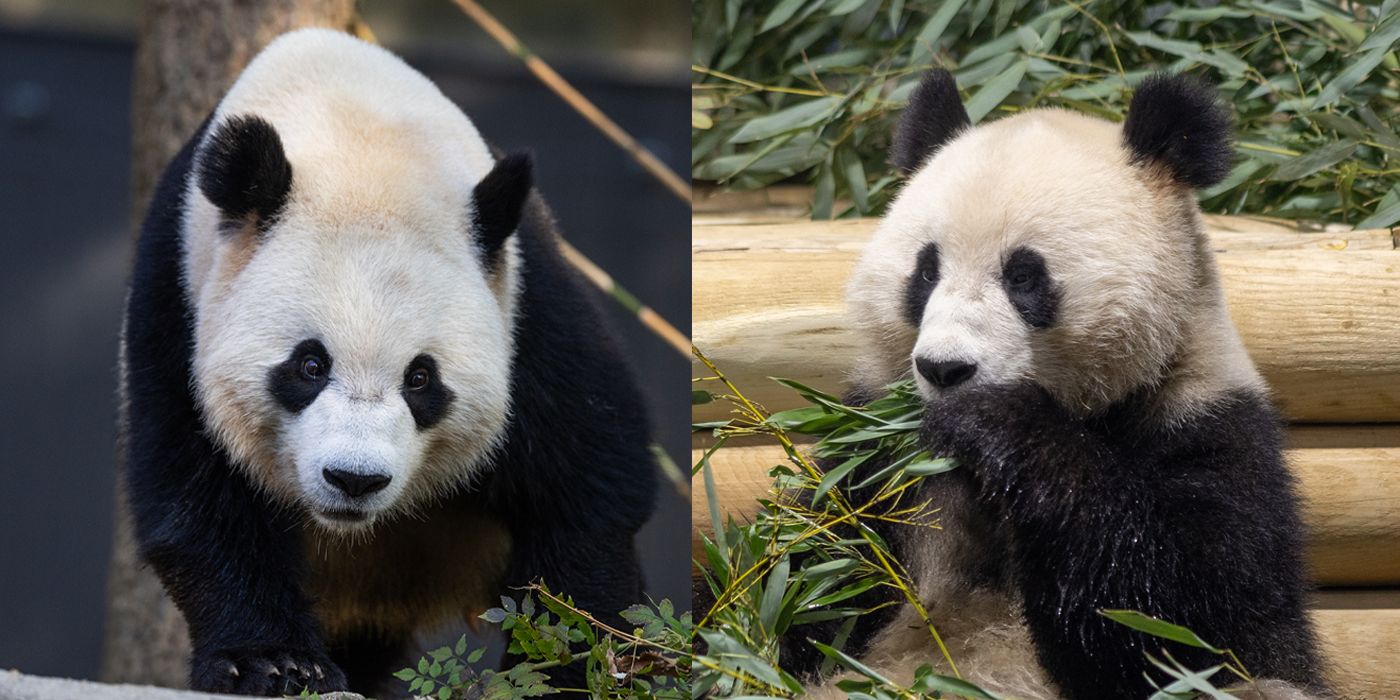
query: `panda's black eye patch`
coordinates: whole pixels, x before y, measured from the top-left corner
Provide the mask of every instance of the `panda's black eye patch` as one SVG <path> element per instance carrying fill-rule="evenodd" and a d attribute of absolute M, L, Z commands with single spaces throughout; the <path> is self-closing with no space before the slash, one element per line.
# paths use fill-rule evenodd
<path fill-rule="evenodd" d="M 273 367 L 269 372 L 268 389 L 281 406 L 292 413 L 299 413 L 312 403 L 328 383 L 332 364 L 329 353 L 319 340 L 307 339 L 298 344 L 284 361 Z"/>
<path fill-rule="evenodd" d="M 1043 257 L 1035 251 L 1025 247 L 1014 250 L 1004 263 L 1002 271 L 1002 282 L 1010 301 L 1024 321 L 1034 328 L 1047 328 L 1053 325 L 1057 317 L 1059 297 L 1058 290 L 1050 276 Z"/>
<path fill-rule="evenodd" d="M 906 284 L 905 295 L 905 318 L 916 327 L 921 324 L 924 310 L 930 295 L 939 281 L 940 268 L 939 251 L 936 243 L 930 242 L 925 245 L 918 254 L 915 267 Z"/>
<path fill-rule="evenodd" d="M 409 408 L 418 429 L 425 430 L 439 423 L 445 416 L 454 396 L 441 380 L 436 362 L 430 355 L 420 354 L 411 361 L 405 371 L 402 394 Z"/>

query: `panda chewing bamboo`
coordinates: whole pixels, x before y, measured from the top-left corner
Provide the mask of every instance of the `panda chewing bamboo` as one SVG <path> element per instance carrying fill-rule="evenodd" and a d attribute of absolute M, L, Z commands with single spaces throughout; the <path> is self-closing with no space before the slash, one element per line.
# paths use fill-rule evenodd
<path fill-rule="evenodd" d="M 919 497 L 942 530 L 875 523 L 915 578 L 919 594 L 963 675 L 995 692 L 1022 699 L 1145 700 L 1166 679 L 1143 655 L 1167 653 L 1197 670 L 1219 663 L 1220 656 L 1132 631 L 1097 614 L 1100 609 L 1132 609 L 1190 628 L 1212 645 L 1231 648 L 1260 683 L 1243 696 L 1277 699 L 1331 698 L 1305 606 L 1308 593 L 1295 485 L 1282 460 L 1283 425 L 1230 320 L 1193 189 L 1218 183 L 1230 168 L 1229 119 L 1210 88 L 1182 77 L 1153 76 L 1137 88 L 1122 126 L 1060 109 L 1037 109 L 972 128 L 950 74 L 935 69 L 922 78 L 901 118 L 891 157 L 909 180 L 865 249 L 848 284 L 848 298 L 863 348 L 849 401 L 866 402 L 888 383 L 913 377 L 927 405 L 920 440 L 936 455 L 956 456 L 961 467 L 928 478 Z M 948 674 L 939 649 L 910 605 L 865 615 L 847 643 L 867 664 L 906 682 L 924 662 Z M 823 658 L 805 639 L 830 641 L 838 622 L 797 626 L 783 642 L 783 664 L 810 677 Z"/>
<path fill-rule="evenodd" d="M 537 579 L 607 621 L 644 596 L 633 536 L 650 515 L 655 485 L 645 406 L 584 281 L 560 258 L 552 217 L 533 187 L 529 155 L 494 155 L 472 124 L 429 80 L 380 48 L 338 32 L 311 28 L 281 36 L 258 55 L 167 169 L 142 228 L 124 323 L 121 363 L 121 427 L 127 492 L 139 548 L 188 622 L 192 647 L 190 685 L 198 690 L 267 695 L 347 689 L 380 694 L 418 631 L 477 615 Z M 585 687 L 576 664 L 549 671 L 557 687 Z"/>

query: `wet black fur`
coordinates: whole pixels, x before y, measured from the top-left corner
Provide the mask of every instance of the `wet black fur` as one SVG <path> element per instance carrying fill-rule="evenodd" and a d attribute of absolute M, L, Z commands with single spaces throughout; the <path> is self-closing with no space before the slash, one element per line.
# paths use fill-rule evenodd
<path fill-rule="evenodd" d="M 1203 189 L 1219 183 L 1230 171 L 1232 158 L 1230 113 L 1217 98 L 1215 88 L 1184 75 L 1157 74 L 1149 77 L 1135 90 L 1123 128 L 1124 140 L 1131 153 L 1133 164 L 1157 163 L 1166 168 L 1174 180 L 1188 188 Z"/>
<path fill-rule="evenodd" d="M 193 648 L 190 682 L 195 689 L 265 695 L 297 692 L 302 683 L 315 692 L 347 688 L 369 692 L 400 664 L 408 640 L 367 633 L 348 639 L 326 640 L 302 585 L 308 569 L 302 547 L 303 517 L 274 504 L 233 466 L 205 429 L 190 388 L 194 314 L 182 284 L 182 213 L 195 147 L 208 125 L 207 121 L 171 164 L 159 184 L 139 241 L 126 318 L 124 383 L 129 401 L 123 416 L 125 483 L 141 555 L 153 566 L 188 622 Z M 504 450 L 471 490 L 454 496 L 450 506 L 493 515 L 509 529 L 514 544 L 508 569 L 500 583 L 501 594 L 519 596 L 512 588 L 540 578 L 607 622 L 626 627 L 616 613 L 642 600 L 642 578 L 632 538 L 653 509 L 655 478 L 645 410 L 618 343 L 606 327 L 585 283 L 556 252 L 555 225 L 540 196 L 530 191 L 517 231 L 524 263 L 515 342 L 512 412 Z M 585 688 L 581 664 L 548 671 L 558 686 Z M 470 541 L 445 530 L 439 547 L 444 556 L 470 556 Z M 256 669 L 277 663 L 283 675 L 269 677 Z M 239 677 L 226 674 L 229 662 L 238 662 Z M 326 677 L 317 680 L 312 665 L 319 665 Z"/>
<path fill-rule="evenodd" d="M 961 467 L 927 478 L 916 500 L 948 505 L 953 498 L 971 500 L 973 518 L 939 535 L 968 538 L 987 551 L 964 562 L 962 586 L 1003 591 L 1024 602 L 1024 612 L 1040 661 L 1068 700 L 1112 700 L 1147 697 L 1153 692 L 1143 673 L 1162 684 L 1170 680 L 1150 666 L 1143 651 L 1161 658 L 1164 650 L 1192 668 L 1204 669 L 1220 659 L 1202 650 L 1138 633 L 1096 614 L 1100 609 L 1133 609 L 1188 627 L 1213 645 L 1232 648 L 1255 677 L 1284 679 L 1328 697 L 1305 604 L 1310 589 L 1302 557 L 1303 534 L 1293 480 L 1281 459 L 1283 426 L 1265 396 L 1245 390 L 1224 393 L 1184 421 L 1166 423 L 1148 416 L 1145 395 L 1132 397 L 1087 420 L 1072 418 L 1041 386 L 1024 384 L 968 388 L 928 405 L 920 438 L 933 453 L 958 457 Z M 806 639 L 831 643 L 842 620 L 795 626 L 782 641 L 783 667 L 812 681 L 824 658 Z M 858 657 L 895 614 L 893 606 L 859 619 L 844 650 Z M 909 526 L 868 521 L 901 561 L 916 562 Z M 896 595 L 882 586 L 866 593 L 860 608 L 896 600 Z M 873 397 L 858 388 L 846 400 L 857 406 Z M 884 464 L 861 465 L 870 474 Z"/>
<path fill-rule="evenodd" d="M 891 150 L 892 162 L 906 177 L 914 174 L 937 148 L 971 126 L 970 120 L 963 106 L 954 77 L 946 70 L 940 68 L 927 71 L 917 87 L 912 92 L 908 103 L 901 113 L 899 125 Z"/>
<path fill-rule="evenodd" d="M 279 136 L 271 124 L 257 116 L 235 116 L 222 123 L 211 137 L 201 157 L 199 173 L 199 185 L 202 192 L 228 219 L 240 221 L 253 214 L 260 231 L 266 231 L 285 204 L 289 195 L 293 175 Z"/>
<path fill-rule="evenodd" d="M 1085 421 L 1072 417 L 1039 385 L 1024 383 L 958 390 L 928 406 L 921 437 L 931 452 L 957 457 L 976 486 L 976 501 L 988 518 L 1009 524 L 1009 570 L 1041 663 L 1069 700 L 1146 697 L 1153 692 L 1142 674 L 1149 669 L 1144 650 L 1160 657 L 1163 649 L 1192 668 L 1207 668 L 1220 658 L 1199 649 L 1146 636 L 1097 615 L 1100 609 L 1133 609 L 1190 628 L 1213 645 L 1232 648 L 1255 677 L 1283 679 L 1326 694 L 1305 603 L 1310 589 L 1302 556 L 1303 536 L 1293 478 L 1282 462 L 1283 425 L 1265 396 L 1249 390 L 1225 391 L 1182 420 L 1165 421 L 1148 414 L 1149 394 L 1130 398 Z"/>

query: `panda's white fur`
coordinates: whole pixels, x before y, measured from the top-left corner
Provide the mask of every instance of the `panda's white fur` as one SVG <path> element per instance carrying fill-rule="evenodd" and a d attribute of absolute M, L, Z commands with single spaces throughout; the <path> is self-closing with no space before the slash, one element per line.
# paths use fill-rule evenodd
<path fill-rule="evenodd" d="M 463 231 L 469 229 L 471 188 L 495 163 L 473 124 L 431 82 L 388 52 L 336 31 L 307 30 L 280 37 L 250 64 L 213 114 L 209 136 L 229 117 L 254 113 L 274 126 L 296 175 L 288 204 L 262 242 L 253 235 L 229 235 L 222 213 L 193 185 L 187 202 L 186 283 L 196 321 L 195 384 L 208 427 L 249 475 L 284 502 L 307 510 L 328 528 L 352 529 L 371 525 L 379 515 L 409 510 L 460 485 L 497 448 L 508 412 L 518 255 L 513 240 L 493 273 L 485 273 Z M 334 360 L 335 379 L 308 409 L 286 419 L 264 387 L 268 369 L 284 360 L 300 340 L 321 337 Z M 405 365 L 424 352 L 436 357 L 446 385 L 473 388 L 459 393 L 446 420 L 420 433 L 399 391 Z M 323 468 L 349 464 L 392 476 L 389 485 L 365 502 L 350 503 L 321 477 Z M 328 515 L 351 507 L 363 516 L 352 520 Z"/>
<path fill-rule="evenodd" d="M 1168 618 L 1197 620 L 1225 638 L 1239 629 L 1261 667 L 1299 681 L 1266 680 L 1240 697 L 1294 700 L 1331 697 L 1321 679 L 1303 607 L 1301 536 L 1266 388 L 1231 324 L 1218 274 L 1192 189 L 1222 177 L 1229 164 L 1228 123 L 1207 90 L 1187 81 L 1156 77 L 1133 104 L 1138 124 L 1121 125 L 1056 108 L 1036 109 L 971 128 L 948 73 L 931 70 L 904 116 L 893 159 L 910 177 L 864 250 L 847 286 L 850 315 L 863 350 L 852 379 L 857 399 L 911 376 L 929 406 L 921 436 L 929 448 L 965 462 L 951 473 L 930 477 L 917 498 L 928 505 L 921 519 L 942 529 L 873 525 L 904 557 L 925 607 L 961 676 L 1001 695 L 1032 700 L 1106 698 L 1141 681 L 1146 664 L 1132 641 L 1097 617 L 1097 607 L 1159 607 Z M 924 663 L 947 675 L 954 671 L 912 605 L 902 605 L 874 633 L 853 632 L 863 663 L 904 685 Z M 1006 267 L 1019 249 L 1037 253 L 1053 286 L 1053 321 L 1037 325 L 1010 297 Z M 1183 482 L 1203 504 L 1202 516 L 1220 524 L 1203 541 L 1175 532 L 1154 543 L 1137 537 L 1178 527 L 1171 512 L 1153 515 Z M 1178 556 L 1218 578 L 1202 593 L 1160 570 Z M 919 361 L 976 365 L 970 378 L 949 383 L 926 375 Z M 1236 546 L 1259 554 L 1258 570 L 1229 571 Z M 820 659 L 795 638 L 785 648 L 800 669 Z M 932 290 L 913 312 L 908 296 L 919 274 Z M 1126 503 L 1096 503 L 1083 493 L 1138 493 Z M 843 698 L 833 679 L 813 689 L 813 698 Z M 1040 628 L 1028 622 L 1027 595 L 1038 595 Z M 922 252 L 936 245 L 933 277 L 922 266 Z M 1244 493 L 1238 503 L 1215 505 L 1216 494 Z M 1238 576 L 1251 582 L 1232 594 L 1224 582 Z M 1265 598 L 1278 606 L 1253 616 L 1252 606 Z M 1061 688 L 1045 659 L 1059 663 Z M 1239 623 L 1216 622 L 1247 610 Z"/>
<path fill-rule="evenodd" d="M 127 491 L 138 545 L 188 622 L 192 649 L 190 683 L 196 690 L 265 695 L 350 689 L 383 697 L 407 692 L 390 684 L 416 634 L 459 619 L 472 622 L 503 595 L 518 598 L 531 582 L 542 581 L 613 625 L 625 624 L 617 613 L 644 599 L 634 536 L 652 511 L 656 480 L 646 408 L 623 354 L 582 277 L 561 257 L 554 219 L 534 187 L 528 153 L 499 153 L 430 81 L 389 52 L 339 32 L 311 28 L 279 37 L 257 56 L 161 176 L 138 241 L 121 347 L 121 438 Z M 582 663 L 550 670 L 559 688 L 586 685 Z"/>
<path fill-rule="evenodd" d="M 1224 388 L 1264 386 L 1233 329 L 1198 210 L 1190 191 L 1162 176 L 1145 178 L 1122 145 L 1122 126 L 1053 107 L 1022 113 L 968 131 L 943 147 L 909 180 L 862 254 L 848 286 L 851 316 L 865 345 L 855 383 L 878 386 L 913 376 L 928 396 L 939 390 L 912 370 L 912 356 L 971 360 L 979 365 L 970 385 L 1032 379 L 1050 389 L 1063 403 L 1087 413 L 1105 407 L 1138 388 L 1167 380 L 1160 372 L 1170 358 L 1177 365 L 1161 395 L 1168 413 L 1188 410 L 1203 394 Z M 1052 276 L 1064 284 L 1060 322 L 1044 333 L 1032 332 L 1009 302 L 999 279 L 1005 252 L 1031 243 L 1045 255 Z M 939 242 L 951 264 L 928 300 L 921 325 L 915 330 L 903 318 L 903 290 L 919 250 L 930 241 Z"/>

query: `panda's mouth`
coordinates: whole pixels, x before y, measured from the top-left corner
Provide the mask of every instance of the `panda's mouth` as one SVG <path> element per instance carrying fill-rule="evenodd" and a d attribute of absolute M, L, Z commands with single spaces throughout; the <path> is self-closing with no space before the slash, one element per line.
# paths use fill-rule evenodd
<path fill-rule="evenodd" d="M 332 527 L 352 527 L 365 525 L 373 520 L 373 514 L 369 511 L 357 509 L 317 509 L 315 514 L 322 524 Z"/>

